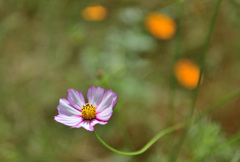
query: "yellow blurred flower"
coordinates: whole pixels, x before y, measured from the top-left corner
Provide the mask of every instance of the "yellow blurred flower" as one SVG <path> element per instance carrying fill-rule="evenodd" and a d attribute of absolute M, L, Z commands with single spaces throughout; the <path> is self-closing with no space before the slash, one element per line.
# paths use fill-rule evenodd
<path fill-rule="evenodd" d="M 104 20 L 107 14 L 107 11 L 105 7 L 101 6 L 102 5 L 94 4 L 96 5 L 89 6 L 85 8 L 82 12 L 82 16 L 85 20 L 90 21 L 100 21 Z"/>
<path fill-rule="evenodd" d="M 176 78 L 181 85 L 186 88 L 191 90 L 197 87 L 198 82 L 200 73 L 200 69 L 198 65 L 196 63 L 189 59 L 181 59 L 177 61 L 174 66 L 174 73 Z M 203 79 L 203 74 L 201 80 L 200 84 L 202 83 Z"/>
<path fill-rule="evenodd" d="M 172 38 L 175 34 L 176 30 L 176 25 L 175 21 L 171 18 L 164 14 L 156 13 L 151 13 L 147 18 L 145 24 L 148 31 L 154 36 L 159 39 L 168 39 Z"/>

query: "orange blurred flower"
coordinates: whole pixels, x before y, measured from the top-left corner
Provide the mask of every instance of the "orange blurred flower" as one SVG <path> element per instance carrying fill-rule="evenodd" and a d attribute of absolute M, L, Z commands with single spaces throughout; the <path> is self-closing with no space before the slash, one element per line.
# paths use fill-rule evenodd
<path fill-rule="evenodd" d="M 146 25 L 147 30 L 154 36 L 159 39 L 168 39 L 172 38 L 175 34 L 176 30 L 176 25 L 175 21 L 171 18 L 164 14 L 156 13 L 151 13 L 147 18 L 145 23 Z"/>
<path fill-rule="evenodd" d="M 100 5 L 96 4 L 95 5 L 89 6 L 85 8 L 82 12 L 82 16 L 85 20 L 90 21 L 99 21 L 104 20 L 107 14 L 107 12 L 106 8 Z"/>
<path fill-rule="evenodd" d="M 198 82 L 200 73 L 200 69 L 198 65 L 196 63 L 189 59 L 181 59 L 177 61 L 174 66 L 174 73 L 179 83 L 184 87 L 189 89 L 193 89 L 197 87 Z M 202 83 L 203 79 L 203 74 L 201 80 L 200 84 Z"/>

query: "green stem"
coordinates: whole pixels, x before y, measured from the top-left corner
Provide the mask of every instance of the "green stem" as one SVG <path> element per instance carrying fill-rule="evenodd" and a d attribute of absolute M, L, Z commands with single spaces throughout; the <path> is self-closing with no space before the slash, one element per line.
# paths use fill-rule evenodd
<path fill-rule="evenodd" d="M 118 154 L 129 156 L 132 156 L 141 154 L 151 147 L 152 145 L 162 137 L 166 135 L 179 129 L 183 128 L 184 125 L 180 124 L 179 124 L 177 125 L 176 125 L 172 127 L 166 129 L 162 131 L 155 136 L 141 149 L 137 151 L 131 152 L 125 152 L 117 150 L 110 146 L 101 139 L 98 134 L 94 131 L 94 133 L 99 141 L 107 148 L 112 151 Z"/>
<path fill-rule="evenodd" d="M 178 13 L 179 17 L 177 22 L 178 26 L 178 29 L 176 35 L 175 47 L 176 47 L 174 52 L 170 67 L 171 71 L 170 73 L 172 74 L 170 80 L 170 85 L 169 102 L 169 109 L 170 113 L 168 121 L 168 125 L 172 125 L 172 124 L 174 120 L 174 111 L 175 109 L 174 104 L 176 89 L 176 81 L 173 74 L 172 73 L 172 68 L 174 65 L 174 64 L 179 57 L 180 53 L 181 46 L 182 30 L 182 26 L 183 8 L 184 2 L 183 2 L 179 0 L 178 3 Z"/>
<path fill-rule="evenodd" d="M 192 98 L 192 102 L 191 104 L 189 113 L 187 118 L 185 122 L 185 124 L 191 123 L 188 121 L 191 121 L 194 111 L 197 95 L 198 91 L 202 76 L 203 72 L 205 59 L 206 55 L 210 40 L 213 29 L 217 14 L 218 11 L 220 6 L 221 0 L 218 0 L 216 4 L 212 18 L 209 29 L 204 45 L 201 57 L 200 64 L 200 75 L 198 81 L 197 87 L 196 88 L 193 92 Z M 176 147 L 175 148 L 175 152 L 174 150 L 170 156 L 169 162 L 175 162 L 183 144 L 185 139 L 187 135 L 189 125 L 184 131 L 179 140 Z"/>
<path fill-rule="evenodd" d="M 203 49 L 200 62 L 200 75 L 198 81 L 197 87 L 194 91 L 193 93 L 192 104 L 190 113 L 190 117 L 191 117 L 194 111 L 196 100 L 197 95 L 201 80 L 203 73 L 204 66 L 205 60 L 206 55 L 210 40 L 214 25 L 218 11 L 220 6 L 221 0 L 218 0 L 216 4 L 212 18 L 209 29 L 205 43 Z"/>
<path fill-rule="evenodd" d="M 170 83 L 169 101 L 169 116 L 167 124 L 168 126 L 172 126 L 174 122 L 175 114 L 175 107 L 174 105 L 176 93 L 176 81 L 174 76 L 172 72 L 174 64 L 175 64 L 176 60 L 178 60 L 180 55 L 181 48 L 182 30 L 182 23 L 184 2 L 179 0 L 178 3 L 178 13 L 179 17 L 177 23 L 178 28 L 177 30 L 175 44 L 175 50 L 172 57 L 170 69 L 171 69 L 170 74 L 171 74 Z M 173 145 L 174 144 L 172 139 L 174 135 L 170 134 L 169 134 L 167 146 L 168 151 L 171 152 L 171 149 Z"/>
<path fill-rule="evenodd" d="M 157 141 L 162 137 L 166 135 L 184 127 L 183 123 L 172 127 L 168 128 L 163 131 L 162 131 L 150 140 L 143 148 L 138 151 L 132 152 L 123 152 L 115 149 L 110 146 L 103 141 L 95 131 L 94 132 L 94 133 L 99 141 L 107 148 L 112 151 L 119 154 L 129 156 L 138 155 L 144 152 L 149 148 Z M 199 122 L 201 118 L 208 114 L 209 112 L 213 110 L 232 99 L 239 95 L 240 95 L 240 89 L 237 90 L 223 97 L 215 102 L 207 108 L 206 109 L 202 114 L 198 115 L 197 120 L 194 121 L 194 124 L 195 123 Z M 230 139 L 228 143 L 231 143 L 239 139 L 239 136 L 235 137 L 237 138 Z M 184 140 L 179 140 L 182 141 Z M 216 152 L 215 150 L 214 153 Z M 220 148 L 222 148 L 221 146 Z M 218 148 L 217 150 L 219 150 Z"/>

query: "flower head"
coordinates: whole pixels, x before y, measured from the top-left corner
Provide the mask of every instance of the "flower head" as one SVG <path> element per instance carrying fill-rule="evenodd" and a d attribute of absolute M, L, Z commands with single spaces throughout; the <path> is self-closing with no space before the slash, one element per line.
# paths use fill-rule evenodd
<path fill-rule="evenodd" d="M 107 14 L 107 12 L 106 8 L 100 5 L 96 4 L 95 5 L 89 6 L 85 8 L 82 12 L 82 15 L 85 20 L 90 21 L 100 21 L 104 20 Z"/>
<path fill-rule="evenodd" d="M 118 99 L 117 97 L 117 93 L 112 91 L 111 89 L 106 91 L 105 92 L 103 88 L 98 87 L 97 89 L 93 86 L 89 88 L 87 93 L 88 103 L 86 103 L 82 92 L 77 91 L 73 89 L 69 89 L 67 93 L 67 99 L 62 98 L 59 100 L 59 104 L 57 108 L 58 110 L 59 115 L 55 116 L 55 120 L 58 122 L 71 127 L 78 128 L 82 127 L 86 129 L 86 130 L 93 131 L 96 124 L 100 124 L 103 125 L 107 124 L 108 121 L 112 115 L 113 111 L 113 106 L 114 108 L 117 103 Z"/>
<path fill-rule="evenodd" d="M 198 65 L 194 62 L 189 59 L 181 59 L 177 61 L 174 66 L 174 73 L 176 77 L 176 78 L 181 85 L 188 89 L 195 89 L 197 86 L 200 74 L 200 69 Z M 203 75 L 202 75 L 200 84 L 203 80 Z"/>
<path fill-rule="evenodd" d="M 152 13 L 147 17 L 146 22 L 146 29 L 155 37 L 159 39 L 170 39 L 175 35 L 176 29 L 176 24 L 174 20 L 168 16 L 164 14 L 156 13 Z"/>

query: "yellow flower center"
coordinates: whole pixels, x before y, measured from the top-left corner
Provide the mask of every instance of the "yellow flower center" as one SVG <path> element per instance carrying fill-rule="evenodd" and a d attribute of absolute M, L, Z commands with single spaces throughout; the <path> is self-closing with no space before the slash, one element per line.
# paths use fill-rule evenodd
<path fill-rule="evenodd" d="M 87 104 L 82 106 L 84 107 L 81 108 L 82 112 L 82 117 L 85 119 L 90 120 L 95 118 L 96 114 L 96 108 L 91 104 L 90 106 L 89 103 L 85 103 Z"/>

